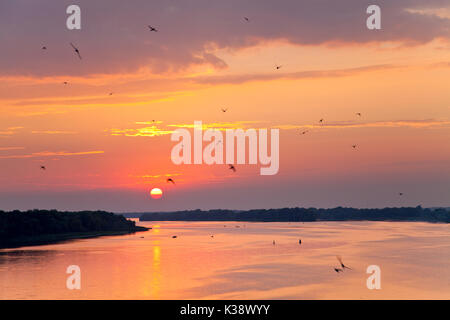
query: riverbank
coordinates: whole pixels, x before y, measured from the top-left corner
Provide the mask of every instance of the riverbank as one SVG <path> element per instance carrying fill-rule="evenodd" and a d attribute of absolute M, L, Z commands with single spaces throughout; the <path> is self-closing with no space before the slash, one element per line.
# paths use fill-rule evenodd
<path fill-rule="evenodd" d="M 111 236 L 122 235 L 145 231 L 149 230 L 149 228 L 141 227 L 137 227 L 136 231 L 132 232 L 128 231 L 114 231 L 92 232 L 74 233 L 56 234 L 52 234 L 37 236 L 27 237 L 23 237 L 9 240 L 5 243 L 0 243 L 0 249 L 5 249 L 22 247 L 29 246 L 34 246 L 50 244 L 58 243 L 73 240 L 93 238 L 105 236 Z"/>
<path fill-rule="evenodd" d="M 54 210 L 31 210 L 24 212 L 18 211 L 6 212 L 0 211 L 0 249 L 39 245 L 54 243 L 71 240 L 107 236 L 121 235 L 150 230 L 149 228 L 137 226 L 134 221 L 127 220 L 125 217 L 108 212 L 100 211 L 62 212 Z"/>

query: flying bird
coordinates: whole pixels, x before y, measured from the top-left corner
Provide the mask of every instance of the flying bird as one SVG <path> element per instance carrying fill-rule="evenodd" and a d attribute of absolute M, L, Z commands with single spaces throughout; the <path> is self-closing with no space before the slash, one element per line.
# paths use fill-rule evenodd
<path fill-rule="evenodd" d="M 233 171 L 234 172 L 236 172 L 236 169 L 233 165 L 229 164 L 229 169 Z"/>
<path fill-rule="evenodd" d="M 334 268 L 334 269 L 337 273 L 342 272 L 345 270 L 338 268 Z"/>
<path fill-rule="evenodd" d="M 177 238 L 177 236 L 175 235 L 173 236 L 171 237 L 173 238 Z"/>
<path fill-rule="evenodd" d="M 309 131 L 307 130 L 303 131 L 300 133 L 303 135 L 307 133 Z"/>
<path fill-rule="evenodd" d="M 167 181 L 168 184 L 169 182 L 174 184 L 175 186 L 175 183 L 173 179 L 172 178 L 168 178 Z"/>
<path fill-rule="evenodd" d="M 109 94 L 110 96 L 113 95 L 113 92 L 110 92 Z"/>
<path fill-rule="evenodd" d="M 46 167 L 44 166 L 40 166 L 40 169 L 45 170 L 46 170 Z"/>
<path fill-rule="evenodd" d="M 71 43 L 70 44 L 81 61 L 82 58 L 80 54 L 79 49 L 76 47 Z"/>
<path fill-rule="evenodd" d="M 352 148 L 355 149 L 356 149 L 357 145 L 352 145 Z"/>
<path fill-rule="evenodd" d="M 402 196 L 404 194 L 400 192 L 399 195 Z"/>
<path fill-rule="evenodd" d="M 227 113 L 228 108 L 223 109 L 225 108 L 221 108 L 221 111 L 225 113 L 226 111 Z"/>
<path fill-rule="evenodd" d="M 66 85 L 69 83 L 66 81 L 64 81 L 63 84 Z"/>
<path fill-rule="evenodd" d="M 276 70 L 278 70 L 282 68 L 282 65 L 276 65 Z"/>
<path fill-rule="evenodd" d="M 342 267 L 342 271 L 346 269 L 352 270 L 352 269 L 348 267 L 343 264 L 341 256 L 336 256 L 336 257 L 340 263 L 341 267 Z"/>
<path fill-rule="evenodd" d="M 158 32 L 158 30 L 154 27 L 150 25 L 148 25 L 149 30 L 152 32 Z"/>
<path fill-rule="evenodd" d="M 302 242 L 300 238 L 299 240 L 299 244 L 303 243 Z"/>
<path fill-rule="evenodd" d="M 323 123 L 324 119 L 323 118 L 318 121 L 321 123 Z"/>
<path fill-rule="evenodd" d="M 360 117 L 362 116 L 362 114 L 358 112 L 358 113 L 355 114 Z"/>
<path fill-rule="evenodd" d="M 47 48 L 48 47 L 44 46 L 43 45 L 42 50 L 46 50 Z"/>
<path fill-rule="evenodd" d="M 248 17 L 244 17 L 244 19 L 247 23 L 248 22 L 250 21 Z"/>

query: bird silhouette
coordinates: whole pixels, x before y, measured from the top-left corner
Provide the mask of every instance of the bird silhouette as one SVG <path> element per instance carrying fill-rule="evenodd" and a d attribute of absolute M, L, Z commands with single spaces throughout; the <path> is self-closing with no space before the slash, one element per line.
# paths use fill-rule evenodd
<path fill-rule="evenodd" d="M 353 270 L 349 267 L 345 266 L 343 262 L 342 263 L 342 259 L 341 256 L 336 256 L 336 257 L 340 263 L 340 264 L 342 268 L 342 270 L 348 269 L 351 270 Z"/>
<path fill-rule="evenodd" d="M 356 149 L 357 145 L 352 145 L 352 148 L 355 149 Z"/>
<path fill-rule="evenodd" d="M 46 170 L 46 167 L 42 165 L 43 166 L 40 166 L 41 171 L 42 170 Z"/>
<path fill-rule="evenodd" d="M 46 50 L 47 48 L 48 47 L 44 46 L 43 45 L 42 50 Z"/>
<path fill-rule="evenodd" d="M 362 116 L 362 114 L 358 112 L 358 113 L 355 114 L 360 117 Z"/>
<path fill-rule="evenodd" d="M 323 123 L 324 119 L 323 118 L 319 120 L 319 123 Z"/>
<path fill-rule="evenodd" d="M 278 70 L 282 68 L 282 65 L 277 65 L 275 66 L 276 70 Z"/>
<path fill-rule="evenodd" d="M 404 194 L 401 192 L 398 194 L 401 196 Z"/>
<path fill-rule="evenodd" d="M 110 96 L 113 95 L 113 92 L 110 92 L 109 94 Z"/>
<path fill-rule="evenodd" d="M 148 25 L 149 30 L 152 32 L 158 32 L 158 30 L 154 27 L 150 25 Z"/>
<path fill-rule="evenodd" d="M 78 48 L 76 47 L 71 43 L 70 44 L 81 61 L 82 58 L 80 54 L 80 52 Z"/>
<path fill-rule="evenodd" d="M 229 164 L 229 169 L 233 171 L 234 172 L 236 172 L 236 169 L 233 165 Z"/>
<path fill-rule="evenodd" d="M 174 184 L 175 186 L 175 183 L 173 179 L 172 178 L 168 178 L 167 181 L 168 184 L 169 182 Z"/>
<path fill-rule="evenodd" d="M 250 21 L 248 17 L 244 17 L 244 19 L 247 23 L 248 22 Z"/>
<path fill-rule="evenodd" d="M 221 108 L 221 111 L 225 113 L 226 111 L 227 113 L 228 108 Z"/>
<path fill-rule="evenodd" d="M 337 273 L 345 271 L 343 269 L 339 268 L 334 268 L 334 269 Z"/>
<path fill-rule="evenodd" d="M 302 242 L 301 238 L 300 240 L 299 238 L 299 244 L 303 243 Z"/>
<path fill-rule="evenodd" d="M 66 85 L 69 83 L 66 81 L 64 81 L 63 84 Z"/>
<path fill-rule="evenodd" d="M 309 131 L 307 130 L 303 131 L 300 133 L 303 135 L 307 133 Z"/>
<path fill-rule="evenodd" d="M 171 237 L 173 238 L 177 238 L 177 236 L 175 235 L 173 236 Z"/>

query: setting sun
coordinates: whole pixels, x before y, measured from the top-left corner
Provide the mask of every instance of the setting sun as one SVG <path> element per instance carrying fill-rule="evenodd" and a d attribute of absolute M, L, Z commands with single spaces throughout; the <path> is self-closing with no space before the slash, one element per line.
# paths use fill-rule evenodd
<path fill-rule="evenodd" d="M 158 188 L 153 188 L 150 192 L 151 197 L 154 199 L 159 199 L 161 198 L 163 193 L 162 194 L 162 190 Z"/>

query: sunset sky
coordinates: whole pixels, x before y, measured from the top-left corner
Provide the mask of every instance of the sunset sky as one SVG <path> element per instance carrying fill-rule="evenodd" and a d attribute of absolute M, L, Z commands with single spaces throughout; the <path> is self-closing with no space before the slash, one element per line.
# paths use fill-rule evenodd
<path fill-rule="evenodd" d="M 321 207 L 450 206 L 450 2 L 446 0 L 308 0 L 277 1 L 261 0 L 121 1 L 117 0 L 101 1 L 0 0 L 0 210 L 43 208 L 68 210 L 101 209 L 118 212 L 224 208 L 240 209 L 287 207 Z M 276 176 L 260 176 L 260 165 L 236 165 L 236 173 L 224 165 L 174 165 L 170 157 L 175 142 L 170 141 L 171 132 L 178 128 L 193 126 L 195 119 L 212 128 L 280 128 L 280 169 Z M 381 6 L 381 30 L 368 30 L 366 9 L 371 3 Z M 81 7 L 81 30 L 68 30 L 66 9 L 72 3 Z M 162 199 L 151 199 L 151 188 L 160 188 L 163 192 Z M 79 47 L 82 59 L 78 59 L 69 43 Z M 159 32 L 149 32 L 148 24 L 156 27 Z M 177 184 L 165 182 L 170 176 Z"/>

